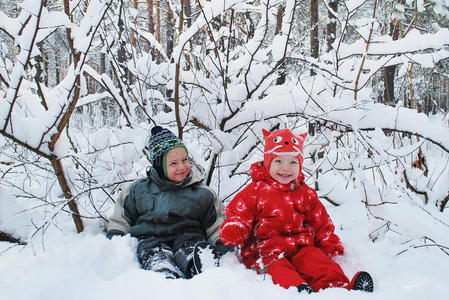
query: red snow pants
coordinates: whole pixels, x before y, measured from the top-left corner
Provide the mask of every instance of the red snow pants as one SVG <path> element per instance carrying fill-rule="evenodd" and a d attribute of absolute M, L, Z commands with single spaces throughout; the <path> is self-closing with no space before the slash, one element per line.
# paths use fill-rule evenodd
<path fill-rule="evenodd" d="M 305 283 L 312 287 L 314 291 L 330 287 L 349 287 L 349 281 L 340 266 L 325 254 L 321 249 L 311 246 L 305 246 L 296 254 L 290 258 L 284 257 L 269 264 L 266 268 L 267 272 L 271 275 L 273 282 L 287 288 Z"/>

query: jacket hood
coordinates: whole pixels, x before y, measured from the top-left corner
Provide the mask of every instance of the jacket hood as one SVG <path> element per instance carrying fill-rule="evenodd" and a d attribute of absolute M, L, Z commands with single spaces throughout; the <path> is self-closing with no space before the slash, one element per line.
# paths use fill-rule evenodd
<path fill-rule="evenodd" d="M 150 180 L 160 187 L 161 190 L 168 190 L 192 185 L 197 183 L 201 183 L 205 178 L 205 170 L 201 166 L 197 164 L 190 160 L 191 169 L 189 174 L 183 181 L 179 182 L 175 182 L 168 179 L 162 178 L 159 175 L 156 169 L 152 167 L 146 172 Z"/>
<path fill-rule="evenodd" d="M 304 182 L 304 176 L 302 172 L 300 172 L 296 181 L 286 184 L 279 183 L 279 182 L 273 179 L 270 175 L 268 171 L 265 167 L 262 161 L 258 161 L 260 162 L 253 163 L 250 168 L 250 174 L 252 178 L 253 182 L 261 181 L 261 180 L 266 182 L 271 185 L 273 185 L 282 190 L 290 190 L 295 188 L 300 184 Z"/>

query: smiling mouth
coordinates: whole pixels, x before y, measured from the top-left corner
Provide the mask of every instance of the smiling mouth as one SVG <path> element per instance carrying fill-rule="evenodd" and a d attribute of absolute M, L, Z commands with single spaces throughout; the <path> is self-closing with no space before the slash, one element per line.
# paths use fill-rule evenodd
<path fill-rule="evenodd" d="M 287 178 L 292 176 L 293 175 L 287 174 L 278 174 L 279 176 Z"/>

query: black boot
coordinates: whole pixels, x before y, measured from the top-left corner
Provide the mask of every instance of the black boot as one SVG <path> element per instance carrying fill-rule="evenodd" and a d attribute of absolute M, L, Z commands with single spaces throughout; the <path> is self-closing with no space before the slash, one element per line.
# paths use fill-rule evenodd
<path fill-rule="evenodd" d="M 196 244 L 193 251 L 193 263 L 192 276 L 196 275 L 202 272 L 201 255 L 210 256 L 207 259 L 214 262 L 217 267 L 219 266 L 220 258 L 227 253 L 234 251 L 234 247 L 227 246 L 223 244 L 219 239 L 214 246 L 209 243 L 205 241 L 201 241 Z"/>
<path fill-rule="evenodd" d="M 201 241 L 197 243 L 196 244 L 193 251 L 193 261 L 192 276 L 196 275 L 202 272 L 202 266 L 200 254 L 206 250 L 207 249 L 209 249 L 212 253 L 212 249 L 213 249 L 211 244 L 205 241 Z"/>
<path fill-rule="evenodd" d="M 364 271 L 360 271 L 362 272 L 358 272 L 353 280 L 353 285 L 352 289 L 355 290 L 359 290 L 367 292 L 373 292 L 373 280 L 369 273 L 368 273 Z"/>
<path fill-rule="evenodd" d="M 173 259 L 174 254 L 172 249 L 166 244 L 161 244 L 157 245 L 152 248 L 145 248 L 145 240 L 139 242 L 138 249 L 138 258 L 142 268 L 143 269 L 156 272 L 163 273 L 167 279 L 171 279 L 184 278 L 184 274 L 179 268 L 176 264 Z"/>
<path fill-rule="evenodd" d="M 315 291 L 307 284 L 303 283 L 298 286 L 297 287 L 299 293 L 301 293 L 305 291 L 309 294 L 313 293 Z"/>

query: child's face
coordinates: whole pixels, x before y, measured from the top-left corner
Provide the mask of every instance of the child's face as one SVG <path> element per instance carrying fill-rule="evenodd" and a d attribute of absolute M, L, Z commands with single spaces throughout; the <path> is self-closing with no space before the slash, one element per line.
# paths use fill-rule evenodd
<path fill-rule="evenodd" d="M 185 149 L 181 147 L 178 147 L 173 149 L 167 154 L 166 163 L 167 177 L 171 180 L 176 182 L 180 182 L 186 178 L 190 172 L 190 165 L 187 154 Z"/>
<path fill-rule="evenodd" d="M 291 156 L 285 155 L 281 155 L 274 158 L 271 163 L 269 171 L 270 176 L 274 179 L 280 183 L 284 184 L 288 184 L 292 181 L 296 180 L 299 175 L 299 171 L 300 167 L 298 158 Z"/>

